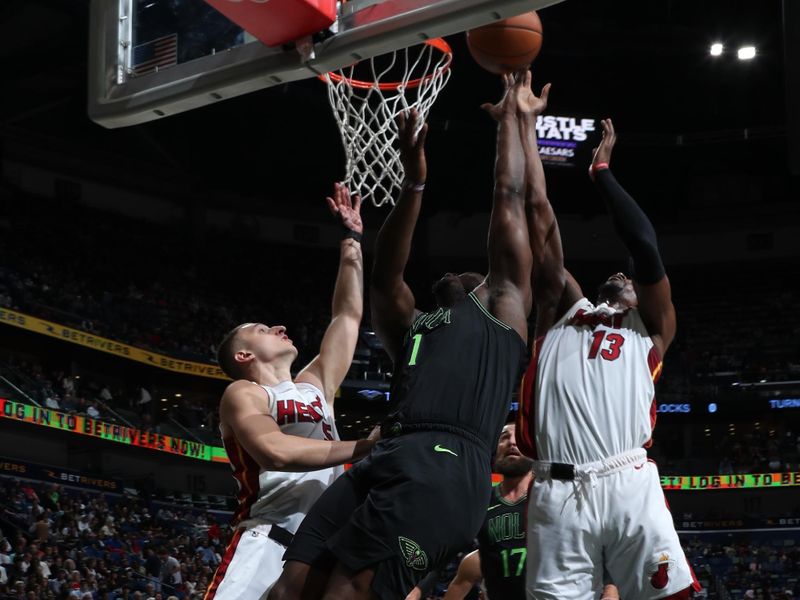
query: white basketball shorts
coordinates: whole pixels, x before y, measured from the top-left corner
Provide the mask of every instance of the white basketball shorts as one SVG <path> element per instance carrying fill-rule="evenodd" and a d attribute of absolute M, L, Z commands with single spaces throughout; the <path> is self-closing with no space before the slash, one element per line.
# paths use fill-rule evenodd
<path fill-rule="evenodd" d="M 268 536 L 271 525 L 263 524 L 241 529 L 237 529 L 227 548 L 224 556 L 205 595 L 203 600 L 264 600 L 283 570 L 283 555 L 286 548 Z"/>
<path fill-rule="evenodd" d="M 605 574 L 618 587 L 622 599 L 653 600 L 667 597 L 691 586 L 700 589 L 682 549 L 662 490 L 656 465 L 647 460 L 645 450 L 635 450 L 597 462 L 574 467 L 574 480 L 553 479 L 550 475 L 550 463 L 536 462 L 534 466 L 535 478 L 529 496 L 527 535 L 528 545 L 526 587 L 528 600 L 595 600 L 601 596 Z M 554 471 L 563 477 L 563 467 Z"/>

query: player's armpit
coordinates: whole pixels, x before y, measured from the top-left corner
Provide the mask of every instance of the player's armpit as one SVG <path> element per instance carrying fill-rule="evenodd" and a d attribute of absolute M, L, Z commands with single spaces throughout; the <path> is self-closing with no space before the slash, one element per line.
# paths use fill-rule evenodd
<path fill-rule="evenodd" d="M 634 281 L 638 302 L 638 310 L 655 346 L 663 357 L 675 336 L 676 330 L 676 313 L 671 297 L 671 286 L 668 278 L 665 274 L 656 284 L 646 285 Z"/>
<path fill-rule="evenodd" d="M 400 278 L 393 282 L 383 281 L 373 270 L 373 279 L 370 291 L 371 322 L 389 357 L 394 361 L 401 355 L 404 335 L 412 325 L 417 312 L 415 308 L 415 298 L 408 285 Z"/>
<path fill-rule="evenodd" d="M 583 293 L 579 285 L 570 272 L 561 265 L 554 268 L 548 275 L 542 274 L 548 270 L 535 265 L 533 269 L 534 289 L 534 296 L 536 303 L 536 336 L 544 335 L 577 301 L 583 297 Z M 555 280 L 550 282 L 537 281 L 537 276 L 551 277 Z"/>
<path fill-rule="evenodd" d="M 519 334 L 523 341 L 527 343 L 527 320 L 530 308 L 530 297 L 529 290 L 522 290 L 507 282 L 499 285 L 495 281 L 495 285 L 490 287 L 487 278 L 487 285 L 476 288 L 475 294 L 494 316 L 510 326 Z M 481 293 L 484 288 L 489 293 Z"/>

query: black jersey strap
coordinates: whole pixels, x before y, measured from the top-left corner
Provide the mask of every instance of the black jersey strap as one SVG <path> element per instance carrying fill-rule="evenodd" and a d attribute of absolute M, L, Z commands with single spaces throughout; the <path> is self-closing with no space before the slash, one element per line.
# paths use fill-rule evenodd
<path fill-rule="evenodd" d="M 504 329 L 507 330 L 512 330 L 512 327 L 501 320 L 492 314 L 483 304 L 474 292 L 470 292 L 469 296 L 474 302 L 484 315 Z"/>

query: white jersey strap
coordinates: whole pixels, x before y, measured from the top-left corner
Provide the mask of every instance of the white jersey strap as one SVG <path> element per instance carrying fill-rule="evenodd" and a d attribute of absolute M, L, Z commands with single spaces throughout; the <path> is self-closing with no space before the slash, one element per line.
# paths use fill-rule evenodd
<path fill-rule="evenodd" d="M 593 305 L 586 297 L 582 297 L 573 304 L 556 323 L 553 324 L 550 329 L 555 329 L 562 326 L 571 320 L 580 309 L 591 310 L 595 307 Z"/>
<path fill-rule="evenodd" d="M 255 385 L 265 391 L 267 395 L 267 409 L 266 413 L 271 415 L 275 401 L 275 395 L 273 391 L 267 386 L 250 381 Z"/>
<path fill-rule="evenodd" d="M 313 384 L 308 382 L 300 382 L 295 384 L 298 389 L 306 389 L 314 394 L 319 396 L 323 401 L 328 401 L 323 391 Z"/>

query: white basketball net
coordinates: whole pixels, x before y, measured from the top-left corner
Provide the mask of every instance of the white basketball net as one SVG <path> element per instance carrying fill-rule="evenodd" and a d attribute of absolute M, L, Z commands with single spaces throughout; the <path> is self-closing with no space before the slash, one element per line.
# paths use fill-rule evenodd
<path fill-rule="evenodd" d="M 426 44 L 400 50 L 350 66 L 321 78 L 327 83 L 329 100 L 339 128 L 346 156 L 346 172 L 344 181 L 352 193 L 360 193 L 363 201 L 370 200 L 377 208 L 388 202 L 393 205 L 395 195 L 400 189 L 404 176 L 397 143 L 398 131 L 395 119 L 399 113 L 415 107 L 421 116 L 420 128 L 437 97 L 449 79 L 451 54 L 431 44 Z M 357 68 L 360 80 L 353 79 Z"/>

